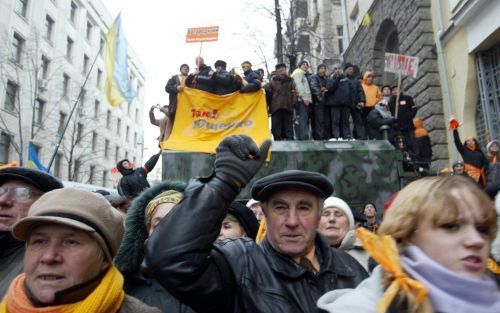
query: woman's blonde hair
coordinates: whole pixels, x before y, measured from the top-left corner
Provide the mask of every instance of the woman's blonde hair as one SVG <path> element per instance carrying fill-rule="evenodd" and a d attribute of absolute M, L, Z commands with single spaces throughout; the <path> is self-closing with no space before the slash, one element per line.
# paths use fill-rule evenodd
<path fill-rule="evenodd" d="M 456 197 L 451 191 L 457 190 L 460 191 L 467 190 L 477 199 L 482 209 L 482 222 L 488 229 L 489 240 L 492 241 L 496 234 L 496 214 L 492 200 L 471 180 L 465 177 L 459 176 L 438 176 L 434 177 L 428 177 L 412 182 L 399 192 L 395 199 L 387 211 L 381 226 L 379 229 L 379 234 L 392 236 L 396 241 L 401 252 L 407 246 L 410 238 L 422 222 L 429 217 L 434 225 L 438 225 L 448 221 L 456 221 L 460 214 L 460 206 L 462 199 Z"/>
<path fill-rule="evenodd" d="M 431 222 L 436 226 L 444 223 L 456 221 L 460 214 L 460 204 L 463 200 L 455 196 L 453 192 L 467 190 L 477 199 L 482 210 L 481 221 L 488 230 L 488 238 L 491 242 L 496 234 L 496 213 L 491 199 L 471 180 L 462 176 L 437 176 L 435 177 L 428 177 L 412 182 L 400 191 L 386 213 L 379 231 L 379 235 L 390 235 L 396 240 L 400 253 L 409 245 L 411 237 L 424 220 L 430 217 Z M 435 312 L 428 298 L 418 304 L 413 293 L 402 290 L 394 298 L 393 305 L 406 307 L 407 312 L 414 313 L 418 312 L 429 313 Z M 394 279 L 384 271 L 383 286 L 384 290 L 391 284 Z"/>

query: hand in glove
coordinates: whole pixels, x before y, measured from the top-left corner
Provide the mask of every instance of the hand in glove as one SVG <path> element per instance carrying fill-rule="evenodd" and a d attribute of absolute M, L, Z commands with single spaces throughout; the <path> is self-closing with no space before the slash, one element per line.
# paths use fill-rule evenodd
<path fill-rule="evenodd" d="M 220 173 L 223 179 L 229 179 L 236 185 L 237 189 L 244 187 L 255 175 L 259 171 L 265 160 L 271 144 L 271 140 L 265 140 L 259 149 L 255 143 L 248 135 L 233 135 L 222 140 L 219 144 L 216 150 L 215 171 L 215 175 L 220 177 Z"/>

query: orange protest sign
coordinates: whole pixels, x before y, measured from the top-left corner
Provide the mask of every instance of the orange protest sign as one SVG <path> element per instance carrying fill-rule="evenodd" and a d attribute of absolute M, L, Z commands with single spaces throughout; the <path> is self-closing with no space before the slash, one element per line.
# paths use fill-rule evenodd
<path fill-rule="evenodd" d="M 207 27 L 189 28 L 188 28 L 186 36 L 186 43 L 200 42 L 204 42 L 217 41 L 218 39 L 219 30 L 219 26 L 211 26 Z"/>

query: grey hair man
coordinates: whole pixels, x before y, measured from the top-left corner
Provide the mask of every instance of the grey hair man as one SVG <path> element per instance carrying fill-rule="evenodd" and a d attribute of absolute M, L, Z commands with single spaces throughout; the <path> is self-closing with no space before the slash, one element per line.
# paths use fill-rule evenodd
<path fill-rule="evenodd" d="M 259 148 L 250 137 L 243 135 L 226 137 L 217 147 L 214 173 L 208 178 L 191 180 L 186 189 L 184 198 L 158 226 L 146 245 L 146 260 L 149 268 L 160 283 L 179 299 L 199 312 L 317 312 L 316 302 L 323 293 L 330 290 L 355 286 L 368 276 L 365 271 L 352 257 L 341 251 L 332 248 L 316 231 L 319 222 L 323 200 L 333 192 L 333 187 L 326 177 L 318 173 L 299 171 L 287 171 L 265 177 L 256 181 L 252 189 L 252 197 L 262 203 L 267 225 L 266 239 L 260 245 L 248 238 L 233 239 L 214 244 L 229 206 L 245 185 L 249 183 L 262 166 L 270 147 L 270 141 L 265 141 Z"/>

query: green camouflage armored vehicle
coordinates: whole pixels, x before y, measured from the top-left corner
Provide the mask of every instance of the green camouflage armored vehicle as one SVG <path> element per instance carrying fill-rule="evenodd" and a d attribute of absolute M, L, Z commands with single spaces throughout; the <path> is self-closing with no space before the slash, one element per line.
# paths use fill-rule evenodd
<path fill-rule="evenodd" d="M 327 176 L 334 185 L 334 195 L 340 197 L 350 204 L 352 208 L 360 211 L 365 202 L 374 202 L 380 210 L 393 193 L 399 190 L 404 179 L 412 179 L 413 175 L 403 172 L 401 152 L 393 147 L 388 141 L 382 140 L 375 141 L 273 141 L 270 162 L 265 164 L 253 180 L 239 195 L 239 200 L 247 200 L 251 197 L 250 192 L 253 181 L 269 174 L 290 169 L 298 169 L 318 172 Z M 163 150 L 162 179 L 186 181 L 192 177 L 207 176 L 213 172 L 214 155 L 199 153 Z"/>

